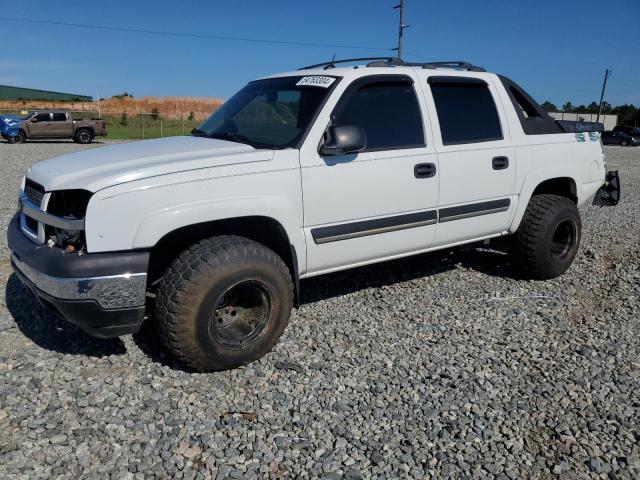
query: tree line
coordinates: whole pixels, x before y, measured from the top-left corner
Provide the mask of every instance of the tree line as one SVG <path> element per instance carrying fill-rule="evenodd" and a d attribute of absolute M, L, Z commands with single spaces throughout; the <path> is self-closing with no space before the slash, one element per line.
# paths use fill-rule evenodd
<path fill-rule="evenodd" d="M 618 115 L 618 125 L 640 125 L 640 109 L 632 104 L 626 104 L 613 107 L 609 102 L 603 102 L 601 114 L 613 114 Z M 594 101 L 587 105 L 582 104 L 575 107 L 571 102 L 566 102 L 559 110 L 556 105 L 549 101 L 545 101 L 541 105 L 546 111 L 551 112 L 582 113 L 598 113 L 598 103 Z"/>

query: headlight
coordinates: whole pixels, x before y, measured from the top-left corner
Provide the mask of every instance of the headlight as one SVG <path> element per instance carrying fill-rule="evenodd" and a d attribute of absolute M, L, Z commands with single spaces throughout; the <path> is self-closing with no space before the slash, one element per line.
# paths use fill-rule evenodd
<path fill-rule="evenodd" d="M 47 212 L 61 217 L 79 219 L 84 218 L 89 201 L 92 193 L 85 190 L 76 189 L 74 190 L 62 190 L 52 192 L 47 207 Z"/>
<path fill-rule="evenodd" d="M 47 213 L 61 217 L 71 219 L 82 219 L 85 217 L 88 204 L 92 195 L 89 191 L 77 189 L 78 190 L 64 190 L 52 192 L 47 207 Z M 56 245 L 65 249 L 68 253 L 75 252 L 82 252 L 86 245 L 84 230 L 64 230 L 56 228 L 47 225 L 45 233 L 46 238 L 51 240 Z"/>

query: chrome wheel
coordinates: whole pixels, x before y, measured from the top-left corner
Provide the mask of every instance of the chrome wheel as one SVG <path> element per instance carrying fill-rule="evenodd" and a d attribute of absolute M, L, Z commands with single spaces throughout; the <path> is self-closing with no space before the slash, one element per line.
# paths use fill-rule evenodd
<path fill-rule="evenodd" d="M 271 292 L 260 282 L 251 280 L 236 284 L 226 290 L 216 303 L 217 306 L 210 316 L 210 333 L 217 342 L 231 349 L 241 349 L 254 342 L 262 336 L 269 321 L 273 304 Z"/>

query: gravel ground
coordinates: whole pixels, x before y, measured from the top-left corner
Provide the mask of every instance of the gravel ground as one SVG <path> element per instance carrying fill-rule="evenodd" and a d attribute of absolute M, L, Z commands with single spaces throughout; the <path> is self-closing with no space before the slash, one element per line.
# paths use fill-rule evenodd
<path fill-rule="evenodd" d="M 95 340 L 41 310 L 11 274 L 5 241 L 1 242 L 0 279 L 4 285 L 0 299 L 0 478 L 80 478 L 250 478 L 277 477 L 349 479 L 405 477 L 426 478 L 601 478 L 610 480 L 640 478 L 640 361 L 639 356 L 640 148 L 607 147 L 607 163 L 621 171 L 624 198 L 618 208 L 583 207 L 584 236 L 580 254 L 570 271 L 559 279 L 543 282 L 522 281 L 503 253 L 477 246 L 429 254 L 302 282 L 304 305 L 295 313 L 279 345 L 263 360 L 236 371 L 200 375 L 180 370 L 158 350 L 150 333 L 108 341 Z M 23 145 L 0 144 L 4 184 L 0 192 L 1 223 L 4 229 L 14 209 L 20 177 L 32 162 L 61 153 L 87 148 L 70 143 L 30 143 Z"/>

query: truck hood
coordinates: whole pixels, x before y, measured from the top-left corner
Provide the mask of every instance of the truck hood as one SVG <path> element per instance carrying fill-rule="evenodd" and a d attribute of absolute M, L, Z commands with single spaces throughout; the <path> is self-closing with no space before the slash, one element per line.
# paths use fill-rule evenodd
<path fill-rule="evenodd" d="M 191 170 L 204 169 L 242 163 L 268 161 L 273 157 L 273 150 L 258 150 L 248 145 L 222 140 L 199 137 L 184 136 L 124 143 L 97 148 L 93 148 L 44 160 L 33 165 L 26 176 L 44 186 L 46 191 L 66 189 L 83 189 L 95 192 L 106 187 L 150 177 Z"/>

